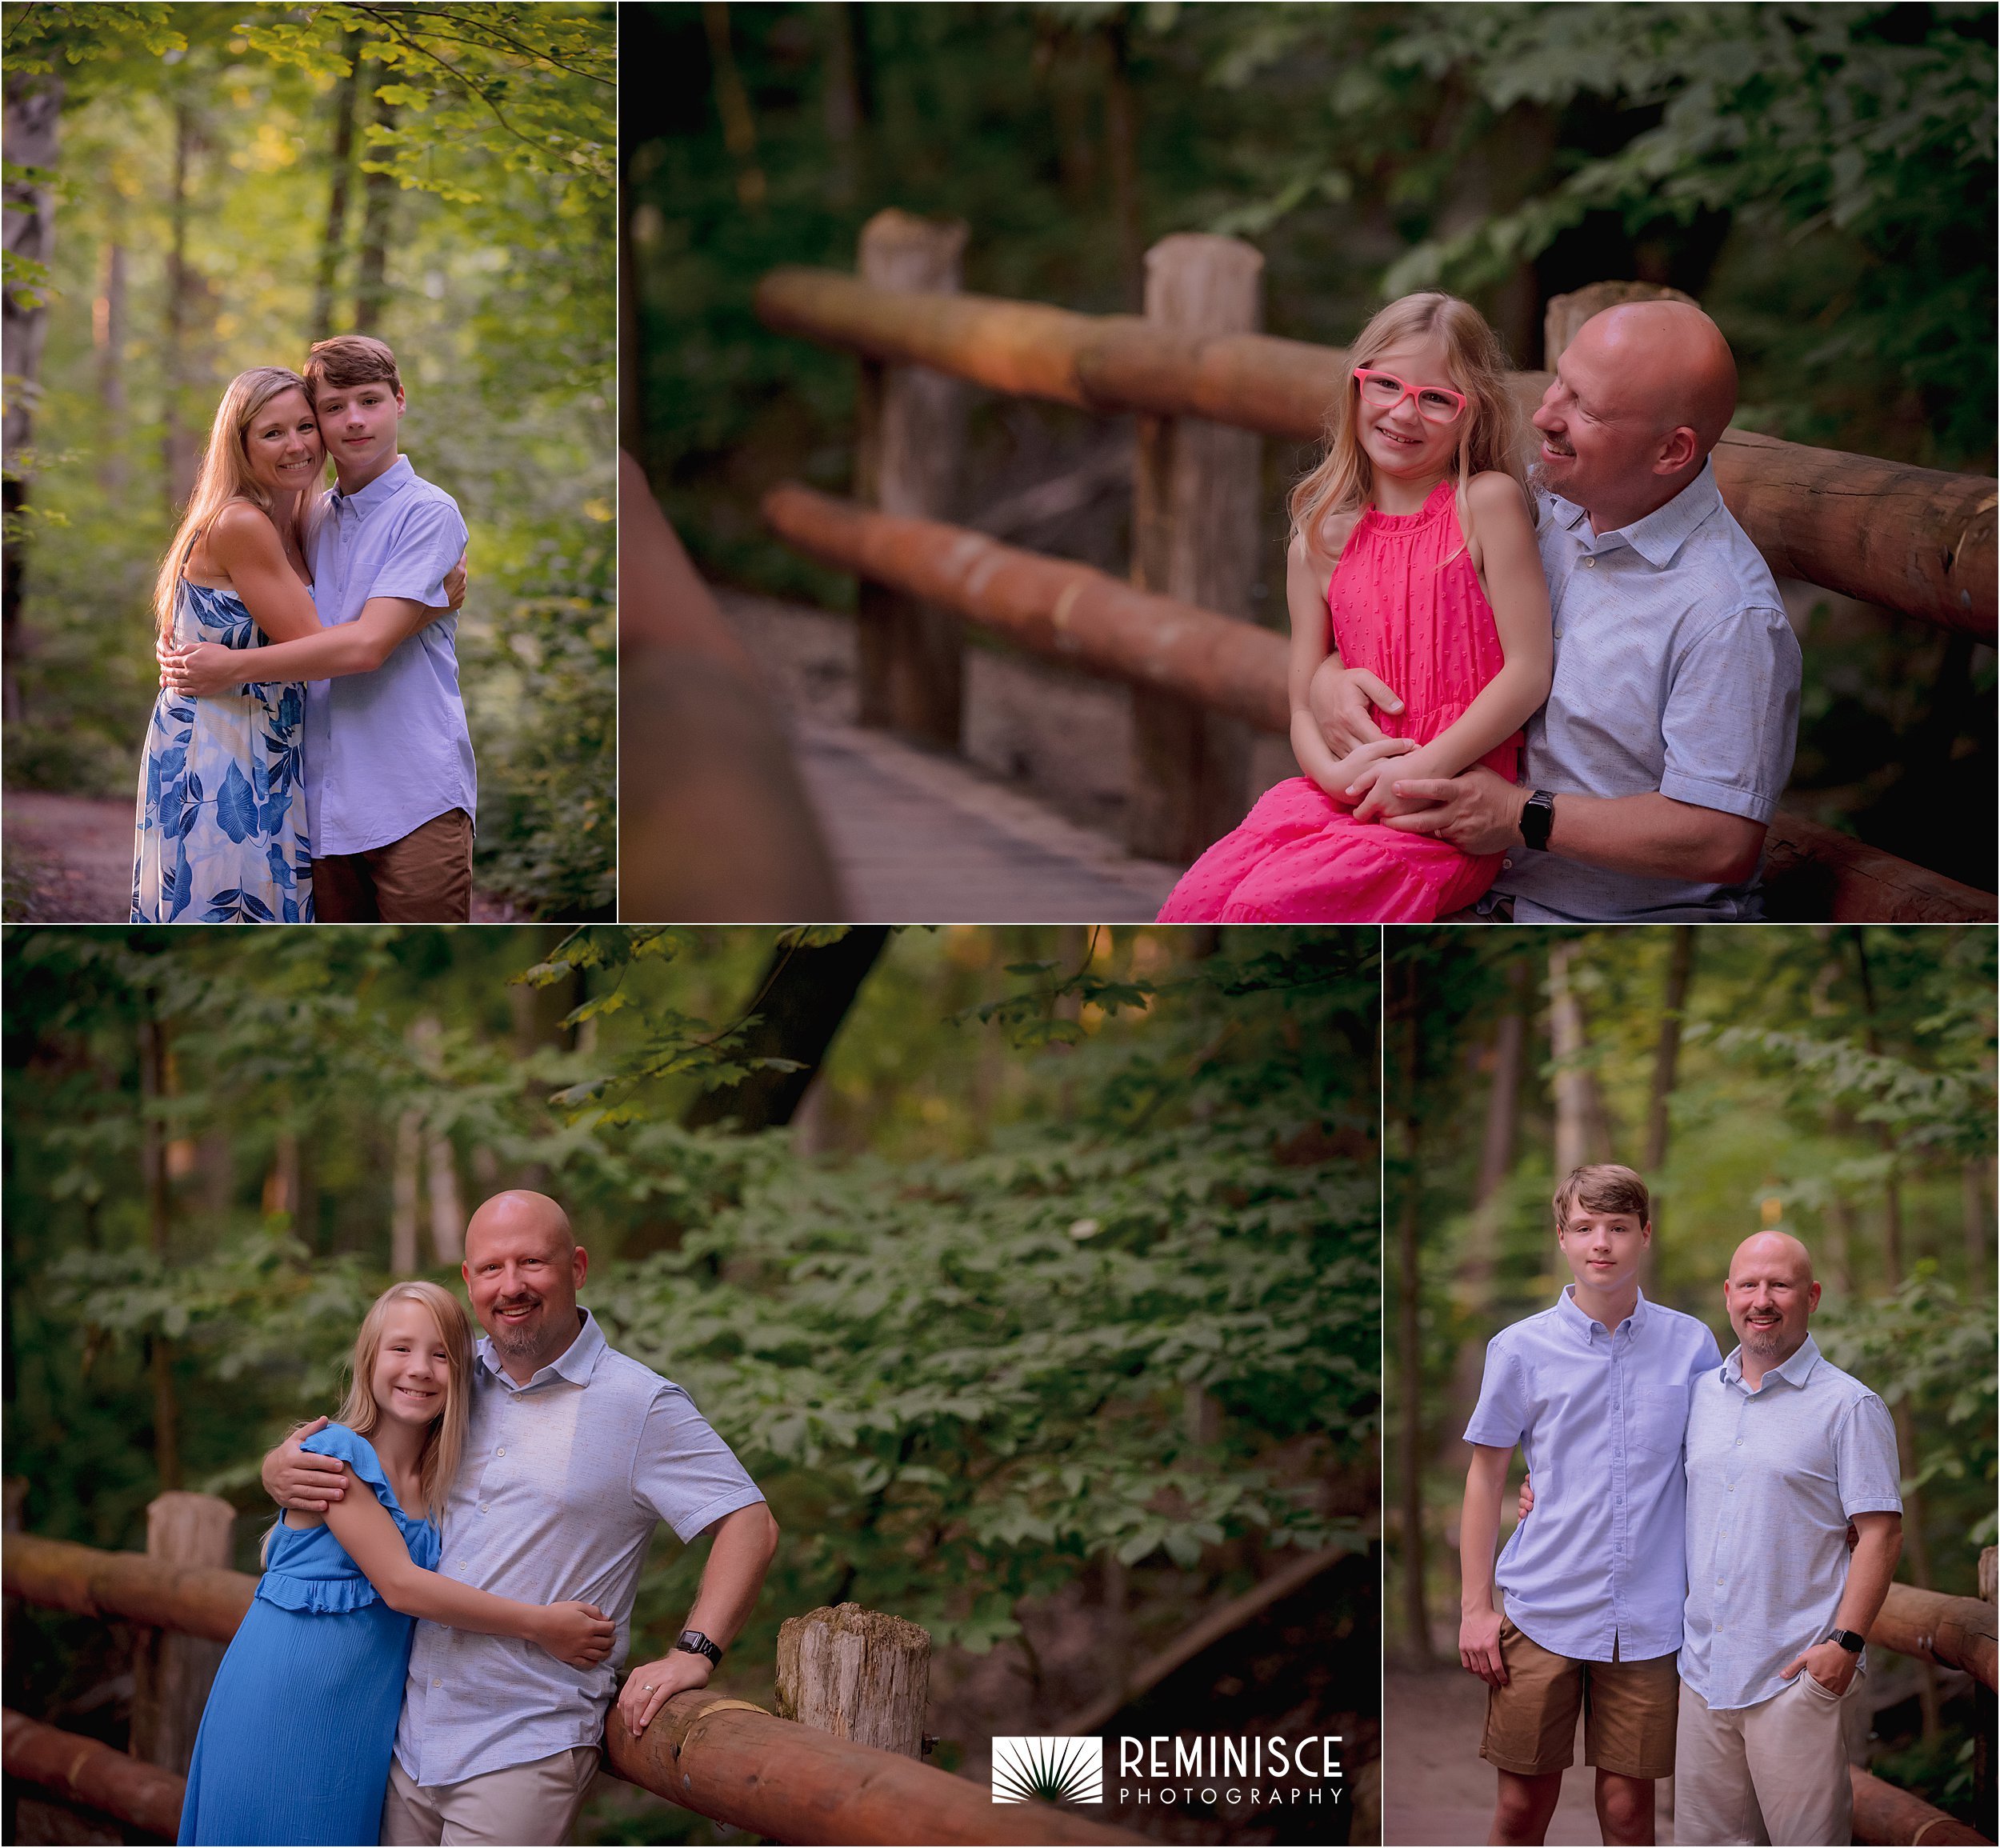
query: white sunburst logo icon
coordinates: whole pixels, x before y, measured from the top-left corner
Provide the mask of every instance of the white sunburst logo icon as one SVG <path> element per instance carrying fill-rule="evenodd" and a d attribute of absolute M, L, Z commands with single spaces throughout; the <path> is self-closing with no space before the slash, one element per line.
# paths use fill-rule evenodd
<path fill-rule="evenodd" d="M 1099 1737 L 1008 1736 L 992 1739 L 992 1797 L 996 1804 L 1038 1801 L 1053 1803 L 1101 1803 L 1103 1800 L 1103 1740 Z"/>

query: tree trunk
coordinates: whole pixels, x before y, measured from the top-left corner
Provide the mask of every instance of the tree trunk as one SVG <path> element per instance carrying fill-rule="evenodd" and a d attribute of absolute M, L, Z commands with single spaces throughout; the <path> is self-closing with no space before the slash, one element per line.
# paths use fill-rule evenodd
<path fill-rule="evenodd" d="M 1966 1271 L 1966 1290 L 1968 1296 L 1975 1296 L 1986 1289 L 1984 1279 L 1987 1260 L 1986 1225 L 1987 1217 L 1984 1190 L 1987 1165 L 1979 1160 L 1966 1159 L 1962 1165 L 1962 1205 Z"/>
<path fill-rule="evenodd" d="M 1422 1487 L 1422 1361 L 1419 1294 L 1421 1278 L 1418 1248 L 1423 1165 L 1422 1129 L 1418 1104 L 1422 994 L 1414 959 L 1401 958 L 1395 1022 L 1400 1036 L 1400 1099 L 1406 1170 L 1398 1220 L 1398 1369 L 1402 1413 L 1399 1436 L 1402 1543 L 1405 1626 L 1412 1662 L 1418 1669 L 1430 1666 L 1432 1659 L 1426 1586 L 1426 1552 Z"/>
<path fill-rule="evenodd" d="M 1137 106 L 1130 79 L 1128 30 L 1123 22 L 1116 20 L 1100 29 L 1106 70 L 1104 129 L 1113 213 L 1126 302 L 1131 310 L 1142 312 L 1145 286 L 1141 218 L 1138 187 Z"/>
<path fill-rule="evenodd" d="M 3 340 L 9 379 L 4 419 L 4 453 L 10 463 L 24 463 L 32 437 L 32 415 L 47 326 L 46 301 L 38 292 L 7 289 L 0 298 L 0 340 Z M 7 160 L 21 167 L 50 174 L 55 167 L 64 86 L 59 76 L 8 72 L 5 82 L 4 130 Z M 54 189 L 32 178 L 6 181 L 4 189 L 4 244 L 9 257 L 46 266 L 53 258 Z M 0 710 L 9 724 L 22 716 L 17 671 L 23 640 L 22 612 L 26 562 L 23 545 L 10 539 L 0 556 Z M 13 533 L 26 506 L 27 484 L 10 471 L 0 489 L 6 530 Z"/>
<path fill-rule="evenodd" d="M 859 82 L 857 9 L 846 0 L 836 0 L 818 10 L 826 35 L 826 55 L 823 70 L 822 112 L 828 150 L 826 190 L 830 205 L 837 211 L 852 208 L 862 194 L 862 109 Z"/>
<path fill-rule="evenodd" d="M 127 485 L 128 459 L 125 446 L 128 403 L 124 371 L 124 357 L 127 336 L 128 288 L 127 251 L 119 230 L 105 246 L 102 291 L 94 306 L 94 328 L 99 402 L 104 414 L 105 436 L 101 444 L 97 472 L 98 483 L 108 498 L 122 496 Z M 110 194 L 114 213 L 118 211 L 116 193 Z"/>
<path fill-rule="evenodd" d="M 300 1230 L 301 1186 L 300 1146 L 297 1134 L 290 1130 L 281 1130 L 275 1138 L 271 1164 L 266 1175 L 262 1198 L 262 1212 L 266 1215 L 283 1214 L 290 1218 L 294 1234 Z"/>
<path fill-rule="evenodd" d="M 758 1017 L 746 1035 L 742 1057 L 779 1058 L 798 1063 L 798 1070 L 758 1070 L 736 1086 L 706 1090 L 697 1097 L 683 1118 L 685 1126 L 693 1129 L 732 1121 L 738 1133 L 749 1134 L 789 1123 L 888 939 L 887 926 L 856 926 L 830 945 L 776 948 L 746 1012 Z"/>
<path fill-rule="evenodd" d="M 1671 945 L 1657 1044 L 1649 1110 L 1645 1159 L 1649 1181 L 1666 1158 L 1670 1131 L 1669 1103 L 1675 1085 L 1686 1000 L 1694 959 L 1698 926 L 1677 926 Z"/>
<path fill-rule="evenodd" d="M 170 244 L 167 266 L 166 315 L 162 359 L 166 398 L 163 441 L 163 461 L 170 516 L 177 516 L 191 497 L 198 464 L 201 437 L 186 420 L 184 400 L 190 381 L 190 337 L 202 287 L 200 277 L 187 258 L 187 237 L 191 166 L 199 146 L 198 127 L 192 103 L 183 95 L 174 105 L 174 146 L 170 207 Z"/>
<path fill-rule="evenodd" d="M 394 1146 L 390 1262 L 390 1273 L 399 1278 L 413 1275 L 417 1269 L 418 1199 L 422 1143 L 422 1114 L 413 1107 L 403 1110 L 398 1120 Z"/>
<path fill-rule="evenodd" d="M 154 999 L 150 991 L 142 997 L 138 1034 L 142 1172 L 147 1205 L 149 1245 L 154 1257 L 164 1264 L 170 1256 L 170 1208 L 166 1135 L 161 1112 L 167 1092 L 166 1034 L 154 1012 Z M 149 1371 L 152 1389 L 156 1469 L 162 1490 L 178 1490 L 182 1477 L 178 1446 L 178 1411 L 172 1377 L 170 1345 L 164 1334 L 154 1333 L 149 1342 Z"/>
<path fill-rule="evenodd" d="M 739 205 L 753 210 L 762 206 L 767 191 L 766 178 L 758 161 L 756 128 L 749 96 L 734 59 L 731 42 L 729 8 L 723 0 L 705 0 L 702 9 L 710 55 L 714 98 L 724 131 L 725 143 L 736 168 L 736 188 Z"/>
<path fill-rule="evenodd" d="M 396 185 L 390 174 L 369 171 L 364 177 L 362 224 L 358 264 L 354 331 L 377 336 L 390 290 L 386 272 Z M 373 106 L 373 124 L 384 130 L 393 129 L 398 111 L 397 106 L 377 94 Z M 363 159 L 371 153 L 386 158 L 388 150 L 371 140 Z"/>
<path fill-rule="evenodd" d="M 1610 1159 L 1610 1141 L 1606 1114 L 1594 1070 L 1586 1062 L 1589 1051 L 1587 1025 L 1581 998 L 1572 982 L 1572 968 L 1578 946 L 1565 942 L 1550 947 L 1548 962 L 1549 1021 L 1556 1110 L 1555 1173 L 1558 1183 L 1578 1167 Z"/>
<path fill-rule="evenodd" d="M 1451 1413 L 1441 1434 L 1441 1453 L 1450 1466 L 1462 1471 L 1470 1458 L 1459 1436 L 1476 1402 L 1482 1371 L 1486 1341 L 1480 1331 L 1490 1323 L 1497 1248 L 1505 1183 L 1514 1162 L 1519 1115 L 1519 1098 L 1526 1042 L 1528 965 L 1518 961 L 1510 972 L 1510 992 L 1506 1010 L 1496 1025 L 1490 1053 L 1491 1070 L 1474 1207 L 1456 1274 L 1457 1307 L 1473 1328 L 1455 1356 L 1451 1394 Z"/>
<path fill-rule="evenodd" d="M 328 210 L 317 272 L 311 338 L 315 342 L 332 334 L 335 296 L 341 260 L 345 250 L 350 187 L 353 175 L 354 126 L 361 85 L 360 35 L 350 33 L 345 35 L 342 49 L 350 66 L 347 74 L 338 81 L 332 95 L 333 126 Z"/>

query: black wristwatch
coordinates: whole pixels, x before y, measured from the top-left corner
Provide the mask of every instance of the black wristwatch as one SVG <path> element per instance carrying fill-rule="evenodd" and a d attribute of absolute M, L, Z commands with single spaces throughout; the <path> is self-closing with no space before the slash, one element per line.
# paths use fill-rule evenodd
<path fill-rule="evenodd" d="M 1521 813 L 1518 825 L 1524 843 L 1530 849 L 1546 851 L 1552 824 L 1554 795 L 1546 790 L 1537 790 L 1530 796 Z"/>
<path fill-rule="evenodd" d="M 1845 1651 L 1858 1655 L 1863 1649 L 1866 1639 L 1862 1634 L 1847 1630 L 1837 1630 L 1831 1632 L 1826 1640 L 1837 1642 Z"/>
<path fill-rule="evenodd" d="M 713 1664 L 719 1664 L 722 1652 L 705 1634 L 689 1628 L 682 1632 L 674 1647 L 677 1650 L 694 1654 L 705 1657 Z"/>

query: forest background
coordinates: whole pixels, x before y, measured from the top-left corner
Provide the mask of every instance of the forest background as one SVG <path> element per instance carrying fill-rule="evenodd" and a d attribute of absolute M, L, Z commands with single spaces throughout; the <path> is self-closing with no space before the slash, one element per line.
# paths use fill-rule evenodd
<path fill-rule="evenodd" d="M 15 929 L 5 935 L 5 1440 L 28 1530 L 110 1548 L 143 1546 L 146 1503 L 166 1486 L 210 1490 L 236 1503 L 238 1565 L 250 1569 L 270 1511 L 255 1478 L 260 1456 L 296 1419 L 330 1409 L 362 1310 L 394 1274 L 456 1277 L 466 1210 L 502 1186 L 537 1186 L 564 1202 L 594 1262 L 583 1297 L 616 1345 L 684 1385 L 765 1490 L 785 1536 L 762 1603 L 723 1671 L 730 1688 L 766 1705 L 780 1618 L 846 1598 L 925 1624 L 934 1639 L 942 1764 L 978 1775 L 990 1734 L 1042 1730 L 1099 1698 L 1198 1618 L 1302 1552 L 1339 1548 L 1317 1607 L 1323 1638 L 1274 1648 L 1244 1699 L 1340 1708 L 1350 1785 L 1375 1750 L 1380 1350 L 1377 934 L 953 928 L 947 930 L 353 930 L 271 933 L 250 960 L 228 932 Z M 119 1742 L 130 1694 L 116 1627 L 22 1608 L 7 1661 L 9 1706 Z M 634 1660 L 677 1634 L 706 1549 L 681 1549 L 664 1530 L 638 1596 Z M 663 1804 L 598 1816 L 587 1839 L 713 1840 L 698 1818 Z"/>
<path fill-rule="evenodd" d="M 530 917 L 610 916 L 614 900 L 615 9 L 593 3 L 459 7 L 10 4 L 5 8 L 8 209 L 5 772 L 7 786 L 130 802 L 155 678 L 149 583 L 188 491 L 222 384 L 250 364 L 302 365 L 310 341 L 341 331 L 372 331 L 396 348 L 411 403 L 402 442 L 419 472 L 455 496 L 470 525 L 471 584 L 456 644 L 481 784 L 476 877 L 483 891 Z M 7 914 L 38 913 L 17 868 Z"/>
<path fill-rule="evenodd" d="M 1995 1542 L 1994 940 L 1990 930 L 1769 928 L 1738 934 L 1686 927 L 1630 931 L 1498 930 L 1391 932 L 1385 973 L 1389 1265 L 1385 1331 L 1391 1372 L 1385 1494 L 1391 1559 L 1385 1621 L 1393 1661 L 1457 1675 L 1458 1518 L 1470 1452 L 1460 1439 L 1478 1394 L 1486 1342 L 1499 1328 L 1546 1307 L 1566 1281 L 1548 1205 L 1558 1179 L 1584 1161 L 1618 1160 L 1638 1169 L 1654 1189 L 1655 1240 L 1646 1294 L 1708 1322 L 1726 1354 L 1736 1345 L 1719 1298 L 1734 1247 L 1762 1228 L 1794 1232 L 1811 1250 L 1825 1294 L 1811 1328 L 1824 1353 L 1882 1395 L 1898 1427 L 1906 1506 L 1900 1579 L 1972 1597 L 1980 1548 Z M 1870 1676 L 1879 1774 L 1979 1824 L 1975 1786 L 1974 1690 L 1941 1701 L 1937 1671 L 1886 1658 Z"/>
<path fill-rule="evenodd" d="M 642 365 L 627 364 L 625 433 L 703 570 L 748 588 L 850 610 L 854 583 L 788 552 L 759 526 L 758 497 L 784 474 L 845 493 L 853 463 L 854 362 L 763 328 L 750 310 L 756 280 L 781 263 L 853 269 L 860 226 L 885 206 L 966 222 L 966 289 L 1095 312 L 1137 312 L 1144 250 L 1171 231 L 1230 232 L 1262 252 L 1268 332 L 1340 345 L 1385 298 L 1435 284 L 1465 294 L 1489 315 L 1520 366 L 1538 366 L 1548 298 L 1600 280 L 1634 278 L 1685 289 L 1717 316 L 1742 370 L 1739 425 L 1800 442 L 1989 474 L 1994 466 L 1994 14 L 1990 6 L 1927 5 L 634 5 L 625 8 L 622 156 Z M 1919 623 L 1803 592 L 1806 686 L 1793 799 L 1819 818 L 1989 890 L 1994 881 L 1994 650 Z M 974 410 L 962 520 L 976 526 L 1038 482 L 1065 481 L 1069 507 L 1008 537 L 1122 573 L 1129 554 L 1129 428 L 1057 408 L 984 398 Z M 1282 624 L 1282 498 L 1307 454 L 1266 443 L 1261 619 Z"/>

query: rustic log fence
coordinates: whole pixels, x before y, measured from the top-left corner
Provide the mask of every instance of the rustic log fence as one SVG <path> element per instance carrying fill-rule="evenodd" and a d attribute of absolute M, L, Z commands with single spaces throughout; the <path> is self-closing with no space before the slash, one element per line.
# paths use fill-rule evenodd
<path fill-rule="evenodd" d="M 930 228 L 949 280 L 928 289 L 913 286 L 909 261 L 884 287 L 880 245 L 921 246 L 921 222 L 894 211 L 873 219 L 862 234 L 862 276 L 794 267 L 772 271 L 756 290 L 756 311 L 769 327 L 855 354 L 863 367 L 856 489 L 862 505 L 846 510 L 788 483 L 765 498 L 766 520 L 787 542 L 863 581 L 858 661 L 862 719 L 955 749 L 962 694 L 947 626 L 959 618 L 997 629 L 1021 646 L 1133 686 L 1134 733 L 1128 782 L 1127 845 L 1136 854 L 1186 860 L 1241 817 L 1251 796 L 1242 721 L 1282 734 L 1288 727 L 1279 646 L 1277 697 L 1225 706 L 1198 680 L 1180 679 L 1175 649 L 1138 650 L 1153 671 L 1133 673 L 1131 648 L 1094 652 L 1072 624 L 1081 598 L 1106 610 L 1108 578 L 1047 559 L 1040 592 L 1027 590 L 1029 553 L 980 550 L 991 542 L 946 514 L 961 493 L 962 399 L 949 416 L 893 413 L 918 379 L 964 384 L 1139 421 L 1133 474 L 1132 583 L 1140 591 L 1268 637 L 1247 622 L 1258 539 L 1258 437 L 1314 442 L 1348 375 L 1347 351 L 1261 334 L 1261 258 L 1239 239 L 1178 234 L 1148 253 L 1146 316 L 1097 315 L 959 292 L 962 226 Z M 1713 454 L 1723 498 L 1775 572 L 1990 644 L 1998 621 L 1994 482 L 1729 431 Z M 1993 919 L 1994 898 L 1783 814 L 1770 835 L 1774 914 L 1836 921 L 1926 922 Z M 1548 343 L 1554 353 L 1596 305 L 1650 290 L 1604 283 L 1550 304 Z M 1522 372 L 1512 384 L 1524 407 L 1538 402 L 1550 375 Z M 1129 625 L 1166 616 L 1159 606 L 1119 605 Z M 1014 594 L 987 595 L 1004 571 Z"/>
<path fill-rule="evenodd" d="M 1036 1802 L 997 1806 L 982 1787 L 921 1762 L 930 1641 L 918 1626 L 849 1605 L 788 1621 L 781 1633 L 778 1706 L 790 1718 L 706 1689 L 677 1695 L 636 1739 L 613 1707 L 604 1735 L 606 1769 L 658 1795 L 715 1820 L 768 1838 L 803 1844 L 1054 1844 L 1070 1848 L 1109 1848 L 1142 1838 Z M 230 1570 L 7 1533 L 1 1578 L 6 1596 L 78 1614 L 136 1622 L 189 1639 L 227 1642 L 252 1602 L 256 1578 Z M 185 1790 L 185 1774 L 6 1710 L 2 1724 L 6 1775 L 153 1834 L 175 1836 Z M 204 1684 L 186 1730 L 190 1741 L 207 1690 Z"/>

